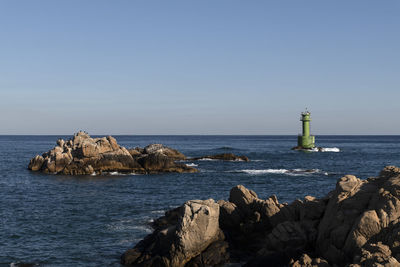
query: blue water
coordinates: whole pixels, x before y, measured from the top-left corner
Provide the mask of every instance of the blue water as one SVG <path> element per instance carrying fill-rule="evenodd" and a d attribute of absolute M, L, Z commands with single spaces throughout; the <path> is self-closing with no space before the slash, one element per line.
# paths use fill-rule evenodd
<path fill-rule="evenodd" d="M 385 165 L 400 165 L 400 136 L 316 136 L 318 146 L 331 148 L 338 147 L 340 152 L 320 152 L 308 153 L 289 150 L 296 144 L 297 136 L 116 136 L 118 143 L 127 147 L 144 146 L 151 143 L 161 143 L 179 150 L 191 157 L 228 152 L 247 155 L 252 162 L 189 161 L 185 162 L 198 164 L 199 173 L 189 174 L 136 175 L 116 176 L 86 176 L 76 177 L 38 174 L 26 170 L 31 157 L 51 149 L 58 138 L 68 139 L 68 136 L 0 136 L 0 266 L 8 266 L 12 263 L 24 262 L 35 263 L 45 266 L 119 266 L 119 256 L 151 231 L 147 224 L 153 219 L 162 215 L 165 210 L 178 206 L 190 199 L 227 199 L 231 188 L 238 184 L 242 184 L 256 192 L 260 198 L 266 198 L 273 194 L 277 195 L 280 202 L 289 202 L 306 195 L 323 196 L 335 187 L 336 180 L 345 174 L 353 174 L 361 178 L 376 176 Z M 313 173 L 288 173 L 283 170 L 314 169 Z"/>

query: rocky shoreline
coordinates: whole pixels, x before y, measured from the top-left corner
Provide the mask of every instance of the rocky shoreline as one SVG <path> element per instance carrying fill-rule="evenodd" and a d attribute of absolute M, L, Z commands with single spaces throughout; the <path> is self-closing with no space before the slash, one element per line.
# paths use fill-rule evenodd
<path fill-rule="evenodd" d="M 383 169 L 378 177 L 363 180 L 351 175 L 346 175 L 337 181 L 336 188 L 325 197 L 320 199 L 309 196 L 291 203 L 279 203 L 276 196 L 272 196 L 267 199 L 260 199 L 255 192 L 239 185 L 231 189 L 229 200 L 192 200 L 177 208 L 169 211 L 153 223 L 154 232 L 146 237 L 133 248 L 126 251 L 121 258 L 121 263 L 128 266 L 221 266 L 234 263 L 246 266 L 352 266 L 400 266 L 400 168 L 389 166 Z"/>

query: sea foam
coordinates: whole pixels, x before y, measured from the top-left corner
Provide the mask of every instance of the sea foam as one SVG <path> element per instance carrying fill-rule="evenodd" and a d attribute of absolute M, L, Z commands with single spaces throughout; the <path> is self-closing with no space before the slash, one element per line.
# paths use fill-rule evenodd
<path fill-rule="evenodd" d="M 340 149 L 336 147 L 328 148 L 318 147 L 316 147 L 310 150 L 313 152 L 337 152 L 335 153 L 340 152 Z"/>
<path fill-rule="evenodd" d="M 332 147 L 334 148 L 322 148 L 322 152 L 340 152 L 340 149 L 336 147 Z"/>
<path fill-rule="evenodd" d="M 192 163 L 188 163 L 190 164 L 186 164 L 186 166 L 191 167 L 196 167 L 199 165 Z"/>
<path fill-rule="evenodd" d="M 245 170 L 234 171 L 237 172 L 246 173 L 251 175 L 272 174 L 284 174 L 292 176 L 306 176 L 314 174 L 319 174 L 328 175 L 328 173 L 327 172 L 323 172 L 319 169 L 294 169 L 290 170 L 286 169 L 265 169 L 257 170 L 247 169 L 243 169 Z"/>

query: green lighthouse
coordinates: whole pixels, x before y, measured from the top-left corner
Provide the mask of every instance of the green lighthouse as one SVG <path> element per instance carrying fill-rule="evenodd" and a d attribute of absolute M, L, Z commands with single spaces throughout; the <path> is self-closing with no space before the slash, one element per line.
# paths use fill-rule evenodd
<path fill-rule="evenodd" d="M 300 148 L 307 149 L 311 149 L 315 147 L 315 136 L 310 135 L 310 126 L 311 116 L 310 118 L 311 113 L 310 112 L 306 110 L 306 111 L 301 113 L 301 116 L 300 121 L 302 121 L 302 127 L 303 131 L 302 135 L 298 135 L 298 147 Z"/>

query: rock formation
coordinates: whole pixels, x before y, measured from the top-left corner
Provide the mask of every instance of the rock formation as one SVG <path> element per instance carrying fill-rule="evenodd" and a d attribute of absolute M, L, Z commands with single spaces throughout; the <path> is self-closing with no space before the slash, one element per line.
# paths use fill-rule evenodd
<path fill-rule="evenodd" d="M 46 173 L 57 173 L 71 175 L 77 175 L 100 174 L 104 172 L 137 173 L 186 172 L 196 172 L 197 170 L 184 164 L 176 163 L 175 160 L 185 159 L 184 155 L 178 151 L 164 146 L 160 144 L 153 144 L 143 148 L 137 148 L 128 150 L 124 147 L 118 145 L 116 139 L 110 136 L 99 138 L 91 138 L 86 132 L 78 132 L 73 138 L 67 141 L 59 139 L 55 147 L 42 155 L 38 155 L 31 159 L 28 168 L 33 171 L 40 171 Z"/>
<path fill-rule="evenodd" d="M 249 161 L 248 157 L 244 156 L 239 156 L 232 153 L 222 153 L 224 154 L 210 155 L 201 157 L 191 158 L 191 160 L 208 160 L 206 159 L 214 160 L 233 161 Z"/>
<path fill-rule="evenodd" d="M 260 199 L 255 192 L 239 185 L 231 189 L 229 201 L 221 200 L 216 203 L 212 200 L 186 202 L 183 206 L 167 212 L 164 216 L 156 220 L 153 225 L 155 231 L 122 255 L 122 263 L 129 266 L 214 266 L 229 263 L 239 263 L 245 266 L 294 266 L 298 267 L 325 266 L 400 266 L 400 168 L 390 166 L 383 169 L 378 177 L 362 180 L 351 175 L 345 176 L 338 180 L 335 190 L 331 191 L 326 197 L 319 199 L 309 196 L 291 203 L 279 203 L 275 195 L 265 199 Z"/>

